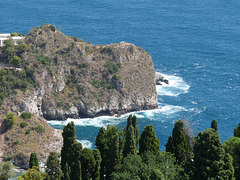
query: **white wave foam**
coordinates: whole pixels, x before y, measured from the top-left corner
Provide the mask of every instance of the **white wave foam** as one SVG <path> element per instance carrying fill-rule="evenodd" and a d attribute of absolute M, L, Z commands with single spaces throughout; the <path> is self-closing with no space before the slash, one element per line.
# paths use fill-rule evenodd
<path fill-rule="evenodd" d="M 69 118 L 65 121 L 49 121 L 47 122 L 51 125 L 66 125 L 70 122 L 73 121 L 76 126 L 82 126 L 84 127 L 89 126 L 100 127 L 104 127 L 106 128 L 108 124 L 112 125 L 116 125 L 125 120 L 122 117 L 118 118 L 117 118 L 114 116 L 100 116 L 102 117 L 91 118 L 77 119 L 73 119 Z"/>
<path fill-rule="evenodd" d="M 188 91 L 190 87 L 182 78 L 174 75 L 169 75 L 161 73 L 164 77 L 166 79 L 169 81 L 169 84 L 162 83 L 162 85 L 158 85 L 156 86 L 157 94 L 160 95 L 173 96 L 177 96 L 181 94 L 188 93 Z"/>
<path fill-rule="evenodd" d="M 84 127 L 89 126 L 98 127 L 102 127 L 106 128 L 108 124 L 109 125 L 117 125 L 122 122 L 126 121 L 128 117 L 130 114 L 135 115 L 138 119 L 149 118 L 153 118 L 157 115 L 161 115 L 168 116 L 175 113 L 182 111 L 188 111 L 188 110 L 180 106 L 176 106 L 163 104 L 160 103 L 158 109 L 149 110 L 145 110 L 141 111 L 133 112 L 125 114 L 120 117 L 112 116 L 104 116 L 93 118 L 77 119 L 73 119 L 69 118 L 65 121 L 48 121 L 49 124 L 55 126 L 59 125 L 61 126 L 66 125 L 70 122 L 73 121 L 75 125 L 76 126 L 80 126 Z"/>
<path fill-rule="evenodd" d="M 84 148 L 88 148 L 91 149 L 92 147 L 92 142 L 91 142 L 87 140 L 76 140 L 81 143 Z"/>
<path fill-rule="evenodd" d="M 180 106 L 166 105 L 159 108 L 160 109 L 150 110 L 144 111 L 144 113 L 145 117 L 150 118 L 155 117 L 158 113 L 158 115 L 160 114 L 168 116 L 175 113 L 182 111 L 188 111 L 188 110 Z"/>

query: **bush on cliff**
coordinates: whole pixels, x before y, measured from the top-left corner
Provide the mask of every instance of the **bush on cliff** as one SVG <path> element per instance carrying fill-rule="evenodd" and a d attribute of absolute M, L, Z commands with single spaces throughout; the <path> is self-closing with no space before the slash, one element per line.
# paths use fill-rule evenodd
<path fill-rule="evenodd" d="M 6 125 L 10 128 L 12 128 L 15 122 L 15 117 L 14 112 L 11 112 L 7 113 L 5 120 L 6 121 Z"/>
<path fill-rule="evenodd" d="M 21 115 L 21 119 L 22 118 L 26 120 L 27 119 L 31 119 L 32 118 L 32 114 L 27 112 L 23 112 Z"/>
<path fill-rule="evenodd" d="M 0 164 L 0 180 L 8 180 L 8 179 L 13 177 L 14 174 L 13 169 L 13 165 L 9 160 L 8 162 L 4 162 Z"/>

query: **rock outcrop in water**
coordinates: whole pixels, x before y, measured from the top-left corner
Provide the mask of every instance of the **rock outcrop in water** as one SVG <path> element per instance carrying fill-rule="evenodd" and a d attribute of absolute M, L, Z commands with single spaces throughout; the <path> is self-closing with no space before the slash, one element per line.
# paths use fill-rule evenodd
<path fill-rule="evenodd" d="M 164 84 L 169 84 L 169 80 L 166 79 L 162 74 L 158 73 L 156 73 L 155 76 L 156 85 L 162 85 L 162 82 L 166 83 Z"/>
<path fill-rule="evenodd" d="M 158 107 L 157 100 L 155 73 L 151 57 L 147 51 L 130 43 L 122 42 L 118 44 L 102 45 L 93 45 L 90 43 L 86 43 L 79 39 L 67 36 L 57 30 L 54 26 L 45 25 L 42 27 L 38 27 L 31 30 L 26 37 L 25 41 L 28 45 L 28 50 L 21 55 L 23 62 L 23 68 L 32 69 L 34 70 L 33 78 L 35 82 L 35 88 L 29 89 L 25 92 L 19 91 L 17 95 L 13 95 L 7 100 L 5 100 L 2 106 L 5 110 L 10 110 L 15 112 L 22 111 L 30 112 L 43 117 L 48 120 L 56 119 L 61 120 L 68 118 L 91 117 L 106 115 L 122 114 L 128 112 L 142 110 L 153 109 Z"/>

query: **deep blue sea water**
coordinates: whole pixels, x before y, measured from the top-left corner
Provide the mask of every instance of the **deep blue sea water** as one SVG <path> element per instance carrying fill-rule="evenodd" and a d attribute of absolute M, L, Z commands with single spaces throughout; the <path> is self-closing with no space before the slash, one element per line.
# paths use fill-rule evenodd
<path fill-rule="evenodd" d="M 170 81 L 170 85 L 157 86 L 160 110 L 156 110 L 134 113 L 138 118 L 138 124 L 141 132 L 146 125 L 151 124 L 155 127 L 156 132 L 161 144 L 161 150 L 164 150 L 167 139 L 171 134 L 174 123 L 177 119 L 183 119 L 189 121 L 194 134 L 209 127 L 213 119 L 218 120 L 219 132 L 222 141 L 226 140 L 233 135 L 233 130 L 240 121 L 240 7 L 240 1 L 234 0 L 227 1 L 217 0 L 194 1 L 190 0 L 179 1 L 175 0 L 166 1 L 154 0 L 145 1 L 141 0 L 33 0 L 0 0 L 1 7 L 0 26 L 0 32 L 21 32 L 26 33 L 33 27 L 39 26 L 45 23 L 54 24 L 65 34 L 78 37 L 86 41 L 90 41 L 94 44 L 102 44 L 117 43 L 123 41 L 129 42 L 148 50 L 152 57 L 155 68 L 158 72 L 163 73 Z M 75 120 L 77 134 L 77 138 L 85 147 L 94 148 L 95 140 L 99 127 L 105 127 L 109 124 L 117 125 L 121 130 L 126 124 L 127 115 L 120 118 L 102 117 L 91 119 Z M 48 123 L 58 129 L 71 120 L 64 122 L 53 121 Z"/>

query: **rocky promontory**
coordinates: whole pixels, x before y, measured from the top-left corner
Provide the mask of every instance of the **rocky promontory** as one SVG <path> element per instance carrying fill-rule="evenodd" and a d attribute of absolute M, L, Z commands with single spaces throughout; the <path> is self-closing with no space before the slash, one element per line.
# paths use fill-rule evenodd
<path fill-rule="evenodd" d="M 29 80 L 33 85 L 23 91 L 19 90 L 15 93 L 11 94 L 9 98 L 5 98 L 2 104 L 2 109 L 16 112 L 23 111 L 30 112 L 49 120 L 57 119 L 62 120 L 69 118 L 94 117 L 104 115 L 122 114 L 128 112 L 142 110 L 153 109 L 158 107 L 157 100 L 155 73 L 153 62 L 149 53 L 141 48 L 129 43 L 123 42 L 117 44 L 101 45 L 94 45 L 89 42 L 85 42 L 75 37 L 66 36 L 58 30 L 52 25 L 45 25 L 30 30 L 23 42 L 27 44 L 27 49 L 19 55 L 22 60 L 22 64 L 19 68 L 25 69 L 27 73 L 31 72 Z"/>

